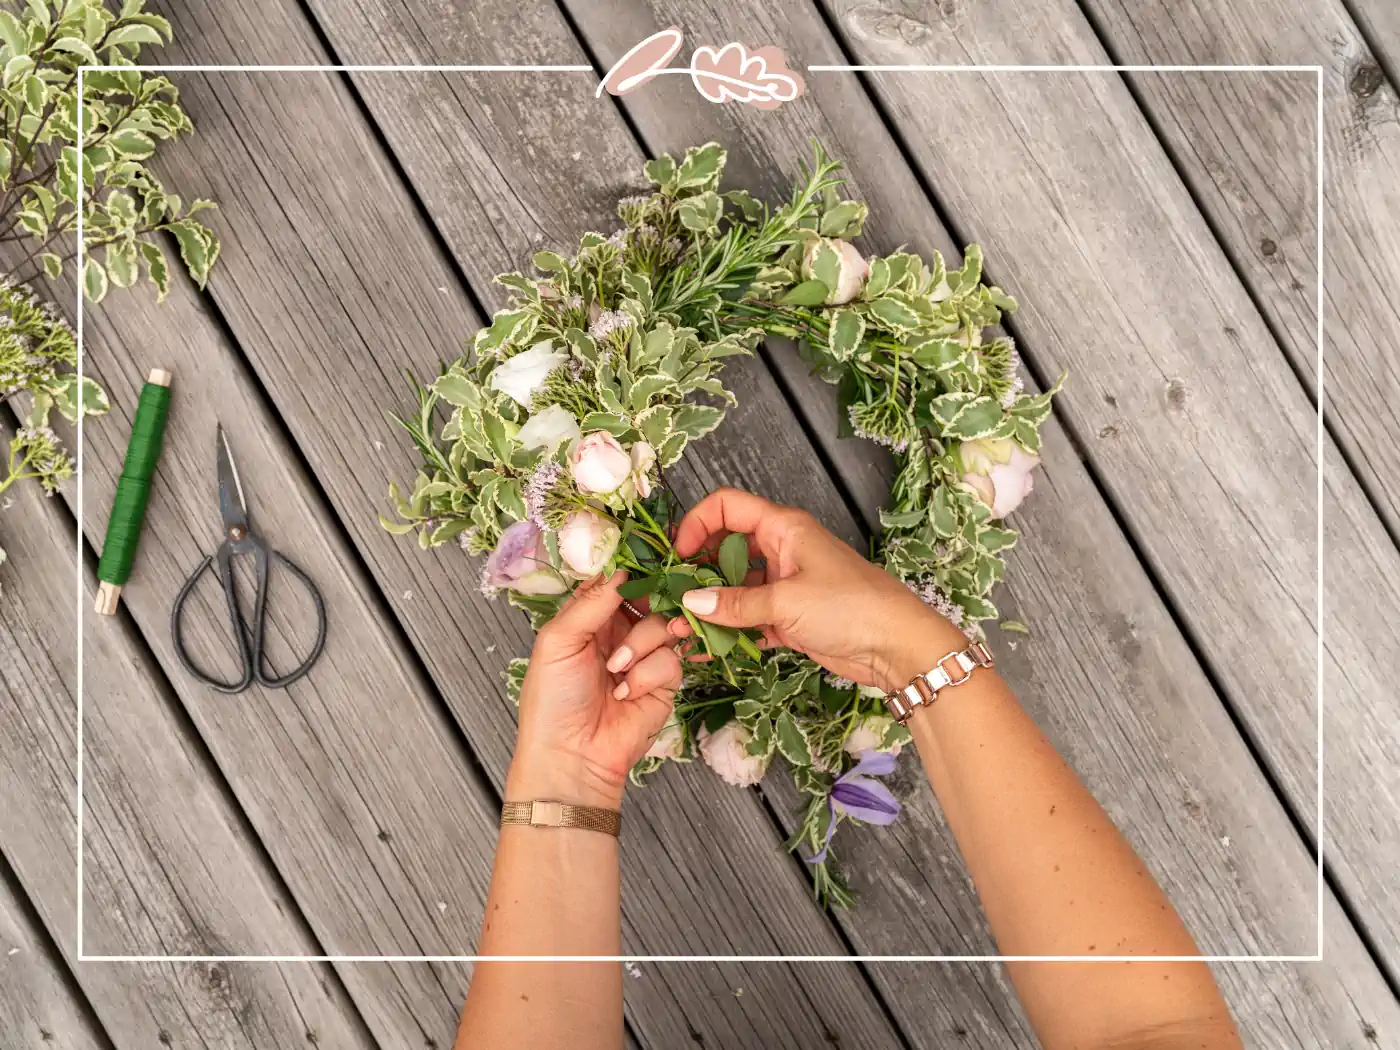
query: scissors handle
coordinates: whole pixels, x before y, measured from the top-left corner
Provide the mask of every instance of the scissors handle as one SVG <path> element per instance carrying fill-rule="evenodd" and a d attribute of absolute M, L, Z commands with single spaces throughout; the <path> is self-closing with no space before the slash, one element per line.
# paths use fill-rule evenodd
<path fill-rule="evenodd" d="M 270 553 L 303 583 L 313 601 L 317 617 L 317 634 L 310 652 L 300 665 L 287 675 L 272 677 L 263 672 L 263 645 L 268 585 L 268 550 L 260 541 L 250 536 L 240 541 L 236 552 L 227 542 L 213 555 L 207 556 L 183 584 L 172 607 L 171 634 L 177 657 L 188 673 L 203 683 L 222 693 L 233 694 L 244 692 L 254 681 L 267 688 L 285 688 L 307 674 L 322 652 L 326 640 L 327 622 L 323 598 L 313 581 L 299 566 L 276 550 Z M 217 574 L 225 594 L 230 621 L 241 663 L 240 677 L 235 681 L 222 681 L 198 666 L 190 656 L 184 644 L 182 624 L 185 603 L 204 572 L 211 569 L 216 559 L 220 567 Z M 230 558 L 233 553 L 252 553 L 255 558 L 255 592 L 251 627 L 245 622 L 239 606 Z"/>

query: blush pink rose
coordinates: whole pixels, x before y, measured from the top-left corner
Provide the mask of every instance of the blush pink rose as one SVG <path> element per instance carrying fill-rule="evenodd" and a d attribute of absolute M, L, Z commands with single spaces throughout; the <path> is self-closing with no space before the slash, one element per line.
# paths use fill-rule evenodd
<path fill-rule="evenodd" d="M 727 783 L 737 787 L 749 787 L 761 782 L 769 763 L 769 757 L 750 755 L 746 749 L 752 737 L 750 731 L 737 721 L 730 721 L 712 733 L 704 726 L 699 730 L 697 741 L 702 758 L 709 767 Z"/>
<path fill-rule="evenodd" d="M 631 456 L 609 432 L 599 430 L 588 433 L 575 443 L 570 453 L 570 473 L 579 491 L 594 494 L 607 494 L 615 491 L 632 475 L 633 467 Z"/>
<path fill-rule="evenodd" d="M 611 519 L 592 510 L 582 509 L 570 514 L 558 531 L 558 547 L 561 559 L 569 573 L 579 579 L 588 579 L 602 572 L 618 546 L 621 536 L 620 527 Z"/>
<path fill-rule="evenodd" d="M 837 305 L 848 303 L 858 296 L 869 273 L 869 264 L 851 242 L 836 238 L 819 238 L 811 241 L 804 250 L 802 275 L 807 281 L 814 278 L 813 266 L 820 246 L 825 245 L 835 250 L 839 258 L 839 264 L 837 284 L 826 300 L 826 304 Z"/>
<path fill-rule="evenodd" d="M 993 518 L 1002 519 L 1017 509 L 1033 488 L 1033 472 L 1040 462 L 1039 457 L 1028 452 L 1013 438 L 977 439 L 965 442 L 959 447 L 964 470 L 962 481 L 977 494 L 978 498 L 989 507 Z"/>

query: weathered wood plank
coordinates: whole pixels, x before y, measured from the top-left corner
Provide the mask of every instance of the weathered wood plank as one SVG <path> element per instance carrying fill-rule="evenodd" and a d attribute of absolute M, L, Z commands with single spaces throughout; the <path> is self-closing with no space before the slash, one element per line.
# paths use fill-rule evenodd
<path fill-rule="evenodd" d="M 374 1045 L 327 966 L 301 965 L 232 968 L 224 964 L 89 966 L 75 961 L 77 920 L 75 830 L 77 629 L 71 525 L 34 490 L 21 488 L 4 516 L 5 542 L 13 558 L 0 593 L 0 680 L 7 696 L 0 708 L 0 752 L 4 755 L 0 839 L 6 855 L 116 1046 L 144 1050 L 165 1043 L 181 1047 L 303 1048 L 311 1031 L 327 1045 L 368 1050 Z M 158 667 L 152 666 L 136 633 L 125 620 L 96 622 L 89 614 L 86 625 L 84 950 L 87 954 L 148 955 L 213 954 L 232 951 L 314 954 L 317 950 L 290 898 L 271 871 L 237 808 L 218 787 L 218 775 L 184 721 Z M 55 1036 L 58 1047 L 80 1043 Z"/>
<path fill-rule="evenodd" d="M 459 280 L 415 219 L 391 169 L 337 77 L 307 76 L 295 81 L 235 76 L 185 80 L 186 97 L 201 135 L 168 158 L 173 183 L 199 177 L 223 203 L 228 245 L 211 288 L 218 304 L 462 726 L 490 776 L 500 784 L 513 736 L 513 721 L 497 673 L 527 643 L 528 629 L 517 614 L 474 593 L 476 569 L 463 559 L 453 570 L 378 529 L 384 478 L 411 474 L 410 457 L 380 412 L 406 399 L 401 367 L 431 372 L 477 324 Z M 812 909 L 802 876 L 780 849 L 780 836 L 751 796 L 710 787 L 708 795 L 668 788 L 638 793 L 630 803 L 624 854 L 625 943 L 629 950 L 652 952 L 841 952 L 831 924 Z M 808 969 L 697 966 L 680 978 L 628 983 L 630 1016 L 643 1040 L 660 1047 L 699 1038 L 752 1046 L 816 1044 L 832 1031 L 849 1046 L 886 1046 L 895 1036 L 857 970 L 833 965 Z M 182 57 L 198 61 L 324 61 L 295 4 L 172 6 Z"/>
<path fill-rule="evenodd" d="M 134 406 L 139 379 L 154 362 L 173 368 L 176 384 L 164 454 L 146 523 L 136 575 L 123 600 L 325 951 L 330 954 L 454 954 L 474 936 L 483 906 L 494 827 L 494 808 L 411 659 L 379 618 L 372 590 L 232 347 L 187 283 L 160 308 L 143 292 L 88 315 L 89 366 L 123 406 Z M 311 676 L 282 693 L 256 690 L 231 699 L 211 692 L 185 675 L 174 655 L 168 631 L 169 604 L 186 576 L 217 541 L 213 421 L 223 421 L 238 461 L 255 529 L 309 572 L 324 594 L 331 625 L 325 652 Z M 344 967 L 345 984 L 382 1046 L 421 1048 L 430 1039 L 447 1046 L 466 985 L 459 967 Z M 98 544 L 130 423 L 119 417 L 86 430 L 86 533 Z M 196 659 L 225 670 L 231 662 L 223 600 L 206 580 L 188 606 L 187 640 Z M 266 625 L 274 659 L 309 642 L 309 604 L 286 579 L 273 579 L 277 600 Z M 249 950 L 208 930 L 206 951 L 235 954 Z M 120 948 L 93 941 L 90 952 Z"/>
<path fill-rule="evenodd" d="M 1400 67 L 1400 9 L 1390 0 L 1349 0 L 1347 7 L 1376 49 L 1390 72 L 1392 90 L 1397 86 L 1393 81 L 1396 69 Z M 1374 80 L 1374 74 L 1368 72 L 1367 79 Z"/>
<path fill-rule="evenodd" d="M 918 77 L 881 75 L 875 84 L 906 134 L 915 161 L 954 213 L 986 243 L 999 275 L 1023 294 L 1027 308 L 1017 322 L 1031 356 L 1046 372 L 1069 368 L 1075 378 L 1059 409 L 1069 422 L 1294 807 L 1310 826 L 1316 814 L 1315 638 L 1316 568 L 1314 412 L 1122 83 L 1098 76 L 940 77 L 937 88 L 947 105 L 920 107 Z M 917 47 L 898 42 L 849 4 L 830 5 L 858 55 L 869 61 L 931 61 L 955 48 L 970 61 L 1103 61 L 1105 56 L 1078 8 L 1059 0 L 1030 5 L 981 5 L 950 25 L 934 24 Z M 1336 858 L 1352 896 L 1377 883 L 1370 871 L 1393 870 L 1400 858 L 1400 821 L 1376 822 L 1375 783 L 1385 783 L 1397 755 L 1387 697 L 1344 695 L 1340 714 L 1358 734 L 1335 737 L 1330 788 Z M 1338 511 L 1359 521 L 1369 511 L 1364 495 L 1344 468 L 1327 494 Z M 1337 385 L 1357 392 L 1389 381 L 1367 367 L 1386 355 L 1364 352 L 1338 355 L 1358 368 Z M 1333 574 L 1330 628 L 1340 629 L 1345 615 L 1374 615 L 1346 594 L 1347 578 Z M 1351 425 L 1370 427 L 1393 411 L 1370 394 L 1350 412 Z M 1001 193 L 978 158 L 995 155 L 1022 192 Z M 1355 333 L 1371 326 L 1362 290 L 1339 313 Z M 1362 904 L 1389 932 L 1393 910 L 1384 894 Z M 1328 560 L 1392 558 L 1371 548 L 1338 552 L 1333 541 Z M 1381 654 L 1353 650 L 1344 663 L 1373 664 Z M 1064 288 L 1073 288 L 1073 310 L 1057 305 Z M 1258 120 L 1288 120 L 1273 107 L 1262 110 Z M 1360 274 L 1349 270 L 1338 279 L 1364 288 Z M 932 142 L 962 142 L 958 150 L 936 150 Z M 1003 112 L 999 122 L 973 117 L 973 113 Z M 1141 252 L 1143 242 L 1163 245 L 1161 252 Z M 1340 200 L 1364 191 L 1339 187 Z"/>
<path fill-rule="evenodd" d="M 18 1050 L 37 1050 L 44 1046 L 56 1046 L 72 1050 L 105 1050 L 111 1045 L 100 1027 L 93 1021 L 88 1006 L 76 990 L 62 960 L 27 913 L 23 890 L 0 870 L 0 1027 Z"/>
<path fill-rule="evenodd" d="M 1312 868 L 1212 693 L 1070 448 L 1056 430 L 1046 483 L 1064 494 L 1026 525 L 1035 562 L 1018 564 L 1010 605 L 1030 609 L 1032 595 L 1051 624 L 1046 638 L 1036 637 L 1037 666 L 1018 675 L 1023 691 L 1054 737 L 1069 751 L 1172 891 L 1209 949 L 1255 943 L 1263 950 L 1312 950 Z M 915 181 L 892 157 L 898 156 L 854 80 L 811 77 L 808 98 L 773 114 L 710 106 L 696 99 L 684 82 L 655 82 L 625 101 L 651 149 L 675 148 L 713 136 L 731 145 L 731 164 L 751 190 L 785 183 L 813 134 L 855 165 L 858 188 L 875 206 L 872 239 L 886 249 L 904 241 L 924 249 L 948 243 Z M 697 42 L 734 39 L 777 43 L 809 63 L 842 61 L 822 27 L 797 5 L 713 11 L 713 5 L 668 4 L 653 13 L 630 4 L 572 5 L 571 12 L 603 64 L 661 25 L 680 23 Z M 905 931 L 912 951 L 977 941 L 964 916 L 955 921 L 921 918 L 909 928 L 910 896 L 873 906 L 867 895 L 866 909 L 849 918 L 851 938 L 861 949 L 887 950 L 889 931 Z M 921 820 L 917 811 L 893 833 L 919 860 L 903 866 L 938 886 L 940 904 L 959 900 L 951 879 L 939 875 L 938 831 L 931 812 Z M 1362 988 L 1368 1008 L 1381 1015 L 1395 1008 L 1351 931 L 1334 926 L 1347 962 L 1344 980 Z M 1357 1028 L 1344 981 L 1330 976 L 1322 990 L 1300 988 L 1337 1038 L 1353 1039 Z M 1056 670 L 1082 666 L 1084 638 L 1097 639 L 1091 700 L 1080 678 Z M 889 836 L 876 834 L 860 847 L 873 872 L 892 871 L 892 855 L 877 852 Z M 1212 892 L 1193 858 L 1226 872 Z M 764 417 L 763 441 L 783 425 L 783 412 L 770 412 Z M 798 394 L 798 404 L 829 404 L 829 393 Z M 1175 827 L 1163 817 L 1171 811 L 1202 814 Z M 737 424 L 731 420 L 706 446 L 725 442 Z M 866 883 L 872 892 L 892 893 L 877 874 Z M 904 837 L 905 830 L 917 826 L 924 844 Z M 783 462 L 783 473 L 800 476 L 793 463 Z M 909 1026 L 901 1003 L 891 1008 Z M 1146 711 L 1137 697 L 1153 697 Z M 928 900 L 922 886 L 912 899 Z"/>

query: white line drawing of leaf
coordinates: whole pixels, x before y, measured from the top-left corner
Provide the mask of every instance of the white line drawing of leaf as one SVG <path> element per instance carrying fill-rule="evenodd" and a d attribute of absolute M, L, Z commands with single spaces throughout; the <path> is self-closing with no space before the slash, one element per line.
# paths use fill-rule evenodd
<path fill-rule="evenodd" d="M 595 97 L 600 97 L 604 90 L 616 96 L 623 95 L 643 85 L 664 72 L 671 72 L 666 67 L 682 46 L 683 34 L 677 26 L 671 26 L 657 32 L 635 45 L 619 59 L 603 78 L 595 93 Z"/>
<path fill-rule="evenodd" d="M 751 52 L 741 42 L 732 42 L 718 49 L 706 45 L 698 46 L 692 55 L 690 71 L 694 84 L 703 97 L 719 105 L 732 101 L 749 104 L 761 109 L 772 109 L 801 95 L 805 87 L 802 78 L 787 67 L 785 57 L 780 49 L 771 45 L 758 48 Z"/>

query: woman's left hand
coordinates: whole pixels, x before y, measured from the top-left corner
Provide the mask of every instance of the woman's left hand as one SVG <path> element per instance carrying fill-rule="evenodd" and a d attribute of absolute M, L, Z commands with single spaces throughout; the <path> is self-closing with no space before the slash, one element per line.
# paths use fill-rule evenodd
<path fill-rule="evenodd" d="M 600 577 L 582 584 L 537 636 L 522 689 L 517 746 L 505 787 L 507 801 L 545 799 L 618 809 L 630 769 L 642 758 L 672 712 L 672 701 L 680 683 L 682 667 L 665 619 L 655 614 L 634 623 L 625 611 L 617 589 L 627 576 L 620 571 L 607 580 Z"/>

